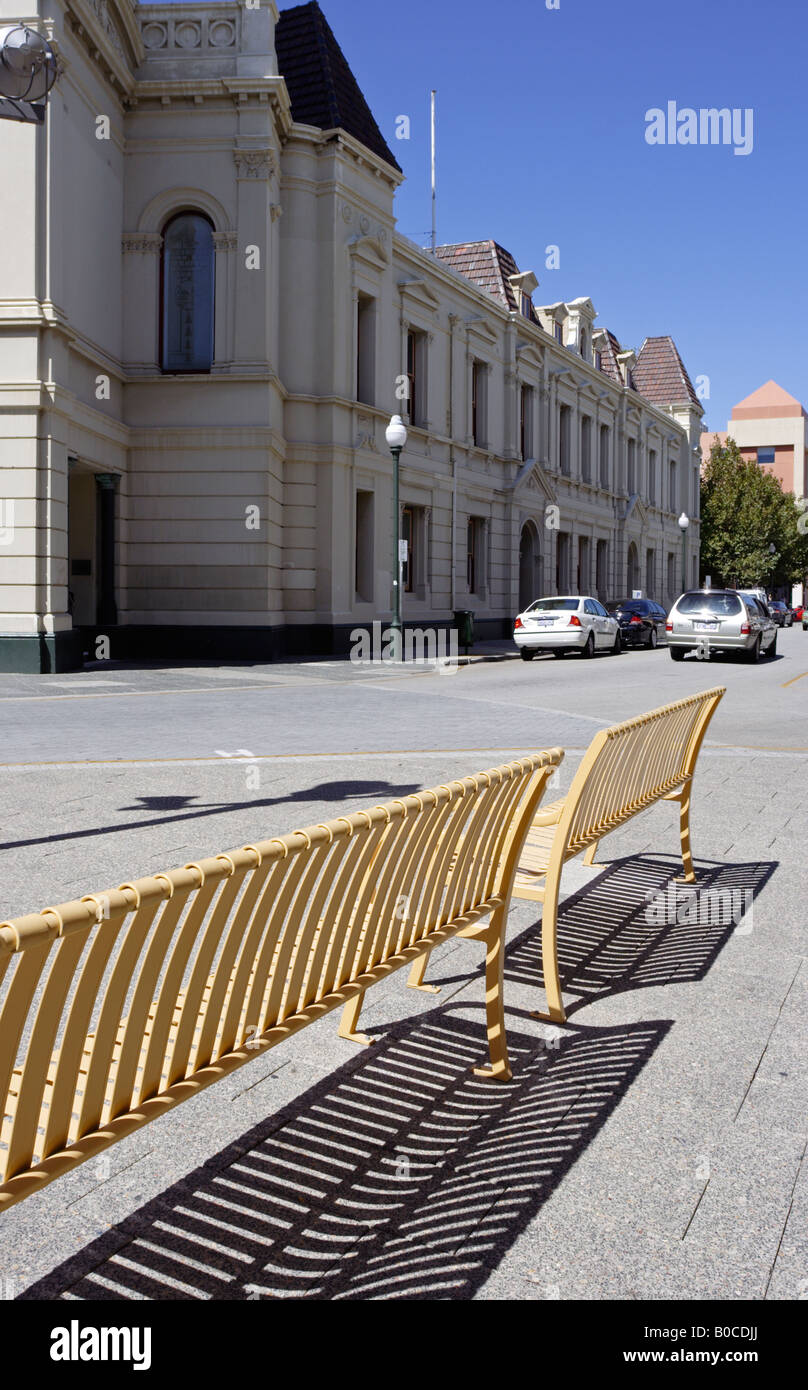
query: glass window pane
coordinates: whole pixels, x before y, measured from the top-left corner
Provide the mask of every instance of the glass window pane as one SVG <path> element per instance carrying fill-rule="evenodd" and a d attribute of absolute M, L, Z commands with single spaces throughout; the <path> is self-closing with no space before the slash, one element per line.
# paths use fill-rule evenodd
<path fill-rule="evenodd" d="M 163 339 L 162 366 L 164 371 L 210 371 L 213 358 L 214 249 L 212 228 L 206 219 L 196 214 L 182 214 L 170 223 L 164 234 L 163 269 Z"/>

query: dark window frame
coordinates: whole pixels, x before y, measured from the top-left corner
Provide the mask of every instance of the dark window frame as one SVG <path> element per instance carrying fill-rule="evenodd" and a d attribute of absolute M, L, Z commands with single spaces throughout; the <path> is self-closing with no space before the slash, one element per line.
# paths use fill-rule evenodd
<path fill-rule="evenodd" d="M 158 310 L 158 359 L 160 374 L 168 376 L 210 375 L 215 361 L 216 295 L 216 259 L 215 226 L 207 213 L 196 207 L 186 207 L 173 211 L 162 226 L 160 252 Z M 210 365 L 205 367 L 169 367 L 165 365 L 166 342 L 165 338 L 166 246 L 167 234 L 173 223 L 184 217 L 196 217 L 210 228 L 212 249 L 211 272 L 211 302 Z"/>

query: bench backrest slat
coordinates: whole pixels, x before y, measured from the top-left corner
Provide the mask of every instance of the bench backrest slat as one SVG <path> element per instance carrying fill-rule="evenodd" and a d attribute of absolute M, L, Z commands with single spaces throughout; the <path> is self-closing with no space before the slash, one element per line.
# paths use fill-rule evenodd
<path fill-rule="evenodd" d="M 293 1020 L 300 1027 L 321 1002 L 332 1008 L 350 983 L 368 977 L 439 928 L 508 897 L 516 864 L 510 848 L 526 831 L 547 779 L 564 754 L 554 749 L 451 784 L 131 883 L 0 926 L 0 1208 L 4 1184 L 63 1154 L 67 1168 L 90 1152 L 81 1145 L 113 1122 L 142 1123 L 138 1110 L 227 1056 L 234 1065 L 252 1040 Z"/>
<path fill-rule="evenodd" d="M 692 772 L 701 732 L 723 694 L 723 688 L 716 688 L 604 730 L 595 737 L 581 764 L 568 794 L 559 828 L 559 836 L 570 853 L 627 819 L 637 811 L 685 782 Z"/>

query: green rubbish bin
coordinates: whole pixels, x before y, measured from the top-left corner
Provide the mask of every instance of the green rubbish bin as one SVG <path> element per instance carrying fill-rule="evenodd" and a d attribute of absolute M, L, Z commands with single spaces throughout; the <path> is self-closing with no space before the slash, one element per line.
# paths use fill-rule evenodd
<path fill-rule="evenodd" d="M 470 610 L 456 610 L 454 614 L 454 624 L 458 634 L 458 643 L 464 647 L 466 655 L 474 642 L 474 613 Z"/>

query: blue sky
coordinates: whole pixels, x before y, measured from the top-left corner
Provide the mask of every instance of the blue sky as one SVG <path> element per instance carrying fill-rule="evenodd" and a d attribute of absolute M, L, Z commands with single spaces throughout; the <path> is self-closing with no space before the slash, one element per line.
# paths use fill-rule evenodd
<path fill-rule="evenodd" d="M 802 400 L 808 401 L 806 320 L 806 185 L 802 162 L 808 124 L 803 96 L 808 23 L 803 0 L 559 0 L 560 9 L 548 10 L 544 0 L 321 0 L 321 5 L 408 180 L 397 197 L 399 230 L 426 245 L 430 226 L 429 161 L 429 91 L 438 88 L 438 240 L 444 242 L 494 237 L 539 277 L 538 304 L 589 295 L 599 313 L 598 325 L 612 328 L 624 345 L 638 348 L 646 335 L 672 334 L 691 375 L 711 378 L 704 416 L 710 428 L 725 428 L 732 405 L 771 377 Z M 748 156 L 735 155 L 732 146 L 647 145 L 645 112 L 672 101 L 681 107 L 753 108 L 755 146 Z M 395 140 L 396 116 L 411 116 L 411 140 Z M 545 267 L 545 246 L 560 246 L 560 269 Z"/>

